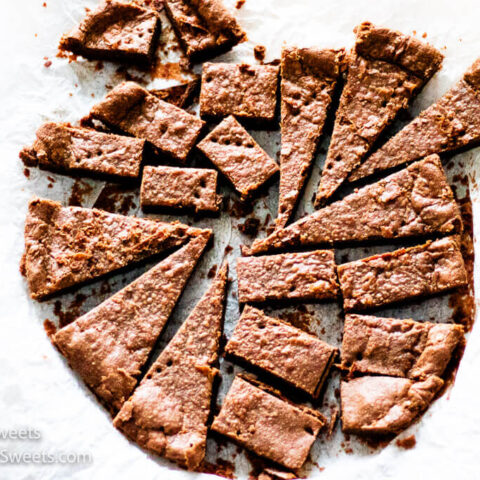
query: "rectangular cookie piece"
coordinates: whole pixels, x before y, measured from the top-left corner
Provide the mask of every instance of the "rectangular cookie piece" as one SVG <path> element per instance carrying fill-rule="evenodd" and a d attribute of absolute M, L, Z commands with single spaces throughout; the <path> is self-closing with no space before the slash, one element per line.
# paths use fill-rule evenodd
<path fill-rule="evenodd" d="M 312 300 L 331 299 L 337 297 L 338 289 L 334 252 L 327 250 L 319 250 L 311 252 L 289 253 L 269 256 L 249 257 L 238 258 L 237 265 L 238 289 L 238 299 L 240 303 L 259 302 L 290 299 L 303 300 Z"/>
<path fill-rule="evenodd" d="M 274 121 L 276 108 L 279 69 L 275 66 L 219 63 L 204 63 L 202 70 L 202 77 L 200 97 L 200 116 L 215 119 L 233 115 L 240 119 L 249 120 L 257 123 L 268 124 Z"/>
<path fill-rule="evenodd" d="M 440 378 L 433 375 L 418 383 L 409 379 L 384 376 L 365 376 L 341 382 L 340 395 L 341 395 L 342 427 L 343 432 L 348 433 L 378 435 L 398 434 L 412 424 L 421 413 L 426 410 L 444 383 Z"/>
<path fill-rule="evenodd" d="M 232 335 L 225 348 L 226 353 L 249 363 L 283 380 L 317 399 L 338 349 L 322 341 L 317 337 L 292 326 L 286 322 L 267 316 L 262 310 L 246 305 Z"/>
<path fill-rule="evenodd" d="M 460 240 L 458 236 L 450 236 L 422 245 L 370 257 L 338 266 L 338 275 L 344 300 L 344 311 L 360 310 L 376 307 L 409 299 L 431 295 L 462 286 L 468 282 L 465 267 L 460 248 Z"/>
<path fill-rule="evenodd" d="M 140 199 L 141 207 L 154 208 L 174 208 L 194 210 L 196 212 L 218 212 L 221 202 L 221 196 L 217 195 L 217 172 L 211 169 L 181 168 L 162 166 L 155 167 L 151 166 L 146 166 L 143 171 Z"/>
<path fill-rule="evenodd" d="M 184 163 L 188 154 L 193 147 L 204 125 L 203 121 L 187 112 L 169 103 L 162 101 L 134 82 L 124 82 L 119 85 L 109 92 L 104 100 L 92 107 L 89 117 L 101 121 L 111 128 L 136 137 L 145 139 L 155 146 L 160 152 L 169 156 L 180 162 Z"/>
<path fill-rule="evenodd" d="M 279 202 L 276 223 L 277 229 L 285 226 L 293 213 L 305 183 L 315 155 L 320 138 L 323 132 L 328 110 L 331 104 L 333 95 L 344 64 L 345 50 L 334 50 L 311 48 L 286 47 L 282 49 L 281 70 L 281 141 Z"/>
<path fill-rule="evenodd" d="M 111 61 L 125 61 L 147 65 L 153 61 L 157 43 L 161 28 L 160 18 L 154 10 L 146 9 L 130 1 L 106 0 L 101 3 L 97 9 L 88 12 L 80 24 L 71 31 L 63 36 L 59 46 L 60 50 L 71 52 L 89 59 L 95 59 Z"/>
<path fill-rule="evenodd" d="M 370 22 L 365 22 L 355 28 L 356 36 L 355 48 L 350 57 L 347 78 L 336 114 L 335 124 L 316 199 L 316 206 L 323 205 L 343 183 L 354 169 L 359 166 L 383 131 L 393 122 L 400 111 L 405 109 L 435 72 L 441 67 L 443 56 L 439 51 L 413 37 L 382 27 L 373 26 Z"/>
<path fill-rule="evenodd" d="M 277 165 L 247 132 L 244 128 L 232 115 L 225 119 L 206 137 L 200 142 L 197 146 L 207 157 L 229 180 L 241 195 L 242 199 L 246 199 L 254 192 L 268 181 L 279 169 Z"/>
<path fill-rule="evenodd" d="M 38 166 L 45 169 L 56 171 L 70 171 L 117 177 L 138 178 L 144 153 L 145 140 L 99 132 L 94 130 L 80 127 L 73 127 L 67 124 L 47 122 L 36 131 L 36 139 L 31 147 L 25 147 L 20 153 L 20 157 L 27 166 Z"/>
<path fill-rule="evenodd" d="M 349 181 L 354 181 L 426 156 L 435 153 L 451 152 L 460 149 L 476 145 L 480 142 L 480 57 L 473 64 L 467 71 L 461 80 L 434 104 L 429 107 L 376 151 L 361 165 L 350 174 Z"/>
<path fill-rule="evenodd" d="M 163 5 L 186 55 L 192 61 L 198 61 L 213 57 L 229 50 L 237 44 L 246 40 L 245 32 L 241 28 L 235 18 L 223 4 L 221 0 L 164 0 Z"/>
<path fill-rule="evenodd" d="M 224 401 L 220 412 L 213 421 L 212 430 L 224 435 L 260 456 L 264 457 L 292 470 L 298 470 L 304 463 L 312 445 L 320 430 L 325 424 L 325 418 L 318 412 L 303 406 L 293 404 L 280 397 L 278 392 L 245 376 L 237 375 Z"/>
<path fill-rule="evenodd" d="M 350 314 L 345 317 L 344 331 L 341 352 L 341 366 L 352 372 L 357 372 L 410 378 L 416 380 L 422 380 L 431 375 L 441 376 L 448 364 L 454 350 L 463 338 L 463 327 L 459 325 L 443 323 L 417 322 L 407 319 L 382 318 L 371 316 Z"/>
<path fill-rule="evenodd" d="M 462 221 L 460 211 L 448 182 L 439 157 L 434 154 L 386 178 L 357 190 L 344 198 L 317 211 L 282 229 L 277 230 L 265 239 L 256 240 L 250 248 L 242 248 L 243 254 L 250 255 L 291 248 L 324 245 L 335 245 L 347 242 L 369 241 L 382 238 L 389 239 L 418 237 L 434 233 L 449 234 L 462 231 Z"/>

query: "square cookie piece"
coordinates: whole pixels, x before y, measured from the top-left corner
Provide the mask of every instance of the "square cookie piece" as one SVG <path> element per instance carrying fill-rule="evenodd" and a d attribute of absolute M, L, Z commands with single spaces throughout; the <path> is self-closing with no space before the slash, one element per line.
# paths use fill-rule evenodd
<path fill-rule="evenodd" d="M 200 117 L 215 118 L 220 118 L 230 115 L 234 115 L 239 118 L 261 123 L 270 123 L 274 121 L 276 108 L 279 68 L 274 66 L 218 63 L 204 63 L 202 71 L 202 78 L 200 100 Z"/>
<path fill-rule="evenodd" d="M 229 180 L 240 194 L 242 198 L 246 198 L 268 181 L 279 169 L 276 163 L 255 141 L 232 115 L 225 119 L 204 139 L 197 146 L 207 157 Z"/>
<path fill-rule="evenodd" d="M 301 390 L 313 397 L 317 398 L 334 359 L 337 350 L 317 337 L 301 330 L 281 320 L 267 316 L 262 310 L 246 305 L 231 337 L 225 348 L 226 353 L 257 367 Z"/>
<path fill-rule="evenodd" d="M 240 303 L 259 302 L 293 299 L 298 300 L 319 300 L 337 297 L 338 289 L 334 252 L 330 250 L 318 250 L 313 252 L 290 253 L 275 255 L 239 258 L 237 264 L 238 288 L 238 299 Z"/>
<path fill-rule="evenodd" d="M 181 168 L 162 166 L 155 167 L 151 166 L 146 166 L 143 173 L 141 192 L 141 206 L 149 208 L 168 208 L 189 209 L 197 212 L 201 211 L 218 212 L 221 201 L 221 197 L 216 193 L 217 187 L 217 171 L 210 169 Z"/>
<path fill-rule="evenodd" d="M 320 430 L 325 425 L 325 419 L 320 413 L 301 405 L 294 405 L 280 396 L 279 392 L 246 376 L 239 375 L 235 379 L 224 401 L 220 412 L 214 420 L 211 429 L 228 437 L 258 455 L 269 459 L 291 470 L 297 470 L 303 465 L 312 446 Z"/>

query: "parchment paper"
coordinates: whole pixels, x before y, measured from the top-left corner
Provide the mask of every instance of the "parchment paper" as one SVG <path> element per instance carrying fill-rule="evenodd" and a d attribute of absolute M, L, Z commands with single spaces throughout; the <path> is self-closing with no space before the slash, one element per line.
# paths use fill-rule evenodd
<path fill-rule="evenodd" d="M 27 0 L 2 3 L 0 51 L 2 55 L 0 136 L 2 148 L 2 171 L 0 177 L 1 272 L 0 397 L 0 479 L 181 479 L 208 478 L 205 474 L 189 473 L 134 446 L 112 427 L 110 418 L 51 345 L 43 324 L 47 318 L 55 324 L 68 322 L 92 308 L 144 271 L 148 265 L 41 304 L 30 300 L 18 267 L 23 248 L 23 225 L 28 201 L 34 194 L 63 202 L 100 207 L 119 212 L 140 215 L 137 190 L 123 190 L 96 180 L 79 180 L 34 169 L 25 170 L 18 158 L 19 148 L 32 142 L 36 128 L 45 120 L 77 122 L 109 89 L 127 77 L 142 78 L 152 86 L 163 87 L 190 77 L 178 65 L 179 56 L 169 24 L 165 20 L 160 51 L 164 66 L 158 68 L 154 80 L 131 69 L 118 71 L 118 66 L 56 58 L 59 36 L 72 27 L 96 1 L 86 0 Z M 365 19 L 423 37 L 445 52 L 444 68 L 432 79 L 410 109 L 411 117 L 439 98 L 480 54 L 479 7 L 477 0 L 414 0 L 374 2 L 370 0 L 248 0 L 236 13 L 250 40 L 218 60 L 254 62 L 253 47 L 258 44 L 267 46 L 267 61 L 278 58 L 283 43 L 305 46 L 350 47 L 355 39 L 351 29 Z M 333 479 L 344 478 L 479 478 L 480 412 L 478 408 L 480 352 L 479 325 L 474 326 L 454 384 L 402 438 L 415 434 L 416 448 L 405 450 L 392 443 L 384 448 L 372 448 L 352 437 L 346 439 L 337 424 L 331 439 L 321 435 L 303 472 L 311 478 Z M 252 241 L 237 230 L 247 217 L 258 218 L 262 227 L 259 235 L 265 235 L 265 226 L 276 214 L 278 186 L 254 202 L 254 210 L 246 215 L 238 206 L 238 198 L 229 186 L 222 185 L 222 192 L 228 198 L 226 211 L 217 219 L 180 218 L 184 221 L 215 228 L 215 246 L 202 259 L 161 340 L 162 349 L 208 286 L 207 272 L 226 256 L 230 262 L 232 282 L 228 297 L 225 332 L 228 338 L 240 314 L 236 300 L 235 263 L 240 243 Z M 316 333 L 323 339 L 339 346 L 343 324 L 338 304 L 329 303 L 268 311 Z M 460 154 L 450 160 L 448 174 L 459 198 L 465 197 L 468 185 L 474 208 L 474 230 L 478 237 L 479 192 L 477 186 L 479 149 Z M 258 472 L 259 466 L 232 444 L 208 439 L 207 461 L 215 465 L 210 470 L 232 473 L 243 479 Z M 454 313 L 449 295 L 380 312 L 404 318 L 448 322 Z M 4 453 L 36 452 L 89 454 L 91 462 L 71 464 L 5 464 Z M 311 198 L 315 192 L 329 139 L 326 135 L 296 217 L 312 211 Z M 340 379 L 333 373 L 318 408 L 329 417 L 338 405 L 335 393 Z M 337 259 L 340 263 L 398 247 L 384 244 L 380 247 L 337 251 Z M 279 149 L 280 133 L 256 131 L 251 133 L 275 159 Z M 222 360 L 219 405 L 239 367 Z M 35 429 L 40 439 L 4 440 L 1 433 L 22 428 Z M 233 9 L 235 0 L 225 1 Z M 478 264 L 474 280 L 478 283 Z"/>

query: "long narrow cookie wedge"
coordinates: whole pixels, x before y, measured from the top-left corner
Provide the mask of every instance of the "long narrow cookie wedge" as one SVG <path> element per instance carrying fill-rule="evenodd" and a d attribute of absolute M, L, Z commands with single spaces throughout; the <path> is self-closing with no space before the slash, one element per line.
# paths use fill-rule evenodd
<path fill-rule="evenodd" d="M 269 317 L 262 310 L 246 305 L 232 335 L 225 348 L 225 353 L 233 356 L 259 368 L 316 398 L 319 394 L 338 350 L 317 337 L 276 318 Z"/>
<path fill-rule="evenodd" d="M 132 82 L 123 82 L 110 91 L 102 101 L 92 107 L 88 118 L 99 120 L 108 126 L 123 133 L 147 140 L 161 152 L 180 162 L 185 162 L 188 154 L 193 147 L 204 125 L 203 121 L 186 111 L 158 98 L 136 83 Z"/>
<path fill-rule="evenodd" d="M 278 215 L 276 221 L 277 228 L 284 227 L 292 215 L 309 172 L 324 126 L 327 114 L 343 64 L 344 50 L 323 50 L 312 48 L 301 48 L 289 47 L 283 49 L 281 67 L 281 148 L 280 167 L 281 165 Z"/>
<path fill-rule="evenodd" d="M 177 223 L 170 224 L 146 219 L 108 213 L 100 210 L 77 207 L 62 207 L 60 203 L 38 198 L 30 202 L 25 225 L 25 251 L 22 261 L 22 270 L 27 279 L 31 297 L 35 299 L 42 299 L 75 285 L 84 283 L 183 244 L 190 238 L 201 234 L 202 230 Z"/>
<path fill-rule="evenodd" d="M 247 376 L 237 375 L 224 401 L 220 412 L 213 422 L 212 430 L 224 435 L 260 456 L 265 457 L 291 470 L 298 470 L 304 463 L 312 445 L 325 422 L 325 418 L 318 412 L 301 405 L 295 405 L 287 401 L 275 390 Z"/>
<path fill-rule="evenodd" d="M 341 381 L 341 388 L 342 430 L 347 433 L 378 435 L 397 434 L 409 426 L 430 404 L 444 383 L 442 379 L 434 375 L 421 382 L 416 382 L 409 379 L 383 376 L 366 376 L 347 381 Z"/>
<path fill-rule="evenodd" d="M 69 33 L 64 35 L 60 42 L 60 50 L 68 51 L 89 59 L 94 59 L 120 61 L 126 61 L 143 64 L 150 64 L 153 60 L 157 41 L 161 27 L 159 16 L 155 11 L 141 7 L 131 1 L 104 0 L 97 9 L 87 13 L 83 21 Z"/>
<path fill-rule="evenodd" d="M 480 140 L 480 57 L 473 64 L 464 75 L 462 79 L 434 104 L 425 110 L 415 119 L 370 156 L 365 162 L 350 175 L 349 180 L 354 181 L 377 173 L 418 159 L 433 153 L 451 152 L 477 144 Z"/>
<path fill-rule="evenodd" d="M 432 155 L 421 161 L 414 163 L 407 168 L 375 183 L 364 187 L 341 200 L 333 203 L 317 211 L 282 229 L 276 231 L 266 238 L 257 240 L 249 247 L 242 247 L 242 252 L 246 255 L 251 255 L 286 249 L 324 245 L 335 245 L 343 243 L 398 238 L 419 237 L 435 233 L 442 234 L 449 234 L 461 231 L 462 225 L 460 211 L 448 182 L 438 155 Z"/>
<path fill-rule="evenodd" d="M 144 150 L 145 140 L 99 132 L 92 129 L 71 126 L 66 124 L 47 122 L 36 131 L 36 138 L 32 146 L 23 148 L 19 156 L 27 166 L 38 166 L 44 169 L 63 172 L 80 172 L 90 174 L 131 179 L 139 176 Z"/>
<path fill-rule="evenodd" d="M 341 352 L 341 366 L 351 372 L 375 374 L 403 377 L 418 380 L 422 380 L 432 375 L 441 376 L 448 364 L 456 347 L 463 338 L 463 327 L 459 325 L 444 323 L 416 322 L 412 320 L 376 317 L 372 316 L 351 314 L 345 316 L 344 331 Z"/>
<path fill-rule="evenodd" d="M 342 94 L 329 149 L 316 199 L 316 205 L 319 206 L 329 199 L 354 169 L 358 167 L 384 129 L 392 123 L 399 111 L 407 107 L 409 103 L 431 77 L 441 66 L 443 55 L 432 47 L 402 33 L 364 23 L 356 28 L 356 45 L 350 59 L 347 81 Z"/>
<path fill-rule="evenodd" d="M 213 381 L 218 371 L 213 367 L 217 362 L 225 300 L 227 280 L 227 265 L 225 264 L 220 270 L 207 291 L 173 338 L 160 355 L 131 397 L 124 405 L 114 420 L 114 425 L 141 446 L 193 470 L 198 467 L 205 455 L 207 431 L 207 422 L 210 411 Z"/>
<path fill-rule="evenodd" d="M 242 257 L 237 260 L 238 292 L 238 302 L 243 303 L 265 302 L 275 300 L 294 300 L 301 301 L 331 299 L 336 298 L 338 291 L 334 253 L 332 250 L 318 250 L 310 252 L 290 253 L 267 256 L 253 257 Z"/>
<path fill-rule="evenodd" d="M 76 371 L 112 414 L 116 413 L 131 394 L 136 385 L 141 372 L 154 346 L 210 238 L 210 232 L 207 231 L 165 259 L 136 280 L 95 308 L 69 325 L 57 332 L 53 338 L 54 343 L 67 360 L 72 369 Z"/>
<path fill-rule="evenodd" d="M 239 25 L 235 18 L 223 4 L 221 0 L 167 0 L 163 2 L 167 14 L 178 37 L 181 45 L 187 56 L 191 61 L 205 60 L 219 54 L 227 51 L 237 44 L 246 40 L 246 34 Z"/>
<path fill-rule="evenodd" d="M 460 240 L 458 236 L 452 236 L 413 247 L 370 257 L 338 266 L 338 275 L 343 296 L 345 311 L 360 310 L 377 307 L 413 298 L 428 296 L 465 285 L 468 281 L 460 248 Z"/>

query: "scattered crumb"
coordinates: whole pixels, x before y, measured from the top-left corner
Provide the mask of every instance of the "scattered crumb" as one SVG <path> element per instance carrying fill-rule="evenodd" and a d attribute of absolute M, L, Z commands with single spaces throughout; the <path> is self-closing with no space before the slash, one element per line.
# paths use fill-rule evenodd
<path fill-rule="evenodd" d="M 45 2 L 44 1 L 42 6 L 46 8 L 47 7 L 47 3 Z"/>
<path fill-rule="evenodd" d="M 235 8 L 238 9 L 243 8 L 241 7 L 245 4 L 246 0 L 237 0 Z"/>
<path fill-rule="evenodd" d="M 414 448 L 416 444 L 416 439 L 414 434 L 410 435 L 410 436 L 399 439 L 397 439 L 396 444 L 399 448 L 406 449 L 406 450 Z"/>
<path fill-rule="evenodd" d="M 244 223 L 239 224 L 238 226 L 238 230 L 243 234 L 251 237 L 255 237 L 257 236 L 260 224 L 260 220 L 257 218 L 253 217 L 251 218 L 247 218 Z"/>
<path fill-rule="evenodd" d="M 215 277 L 217 270 L 217 265 L 213 265 L 209 270 L 206 277 L 211 278 Z"/>
<path fill-rule="evenodd" d="M 47 69 L 48 68 L 52 65 L 52 61 L 50 60 L 49 60 L 45 62 L 44 65 Z"/>
<path fill-rule="evenodd" d="M 425 38 L 423 39 L 427 38 L 427 34 L 425 31 L 422 35 L 422 38 Z"/>
<path fill-rule="evenodd" d="M 48 319 L 46 319 L 43 324 L 45 330 L 49 338 L 50 337 L 51 337 L 56 333 L 57 329 L 54 323 L 52 322 Z"/>
<path fill-rule="evenodd" d="M 72 187 L 71 194 L 67 204 L 70 206 L 82 206 L 83 200 L 84 200 L 84 196 L 89 194 L 93 191 L 93 187 L 91 185 L 80 179 L 76 179 Z"/>
<path fill-rule="evenodd" d="M 256 59 L 257 60 L 261 62 L 265 59 L 266 49 L 266 47 L 262 45 L 258 45 L 254 47 L 254 55 Z"/>
<path fill-rule="evenodd" d="M 29 178 L 30 176 L 30 170 L 28 168 L 24 168 L 23 173 L 26 178 Z"/>
<path fill-rule="evenodd" d="M 335 408 L 332 412 L 329 423 L 328 422 L 327 433 L 327 438 L 331 437 L 335 427 L 338 418 L 338 414 L 339 414 L 338 408 Z"/>
<path fill-rule="evenodd" d="M 233 249 L 234 248 L 230 245 L 228 245 L 226 246 L 224 251 L 226 255 L 230 253 Z"/>

